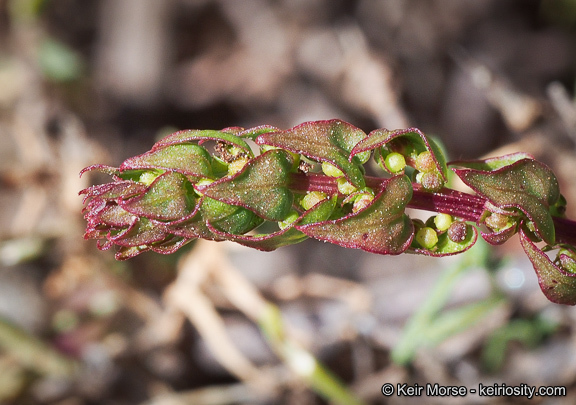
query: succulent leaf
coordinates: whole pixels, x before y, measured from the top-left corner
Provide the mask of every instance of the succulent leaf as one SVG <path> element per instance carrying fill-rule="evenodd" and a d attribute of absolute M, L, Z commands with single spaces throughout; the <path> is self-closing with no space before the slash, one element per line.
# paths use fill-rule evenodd
<path fill-rule="evenodd" d="M 187 216 L 193 212 L 195 207 L 195 199 L 193 196 L 193 188 L 184 175 L 176 172 L 166 172 L 155 179 L 151 185 L 144 192 L 137 196 L 119 201 L 119 205 L 125 210 L 135 215 L 148 218 L 166 221 L 177 220 Z"/>
<path fill-rule="evenodd" d="M 425 249 L 419 246 L 413 244 L 412 249 L 415 253 L 423 254 L 428 256 L 439 257 L 448 256 L 462 253 L 471 248 L 476 242 L 478 233 L 475 227 L 462 223 L 465 228 L 465 235 L 461 241 L 452 241 L 448 232 L 441 233 L 438 235 L 438 239 L 433 249 Z"/>
<path fill-rule="evenodd" d="M 399 254 L 405 251 L 411 243 L 413 236 L 413 228 L 411 220 L 404 212 L 405 207 L 412 195 L 411 183 L 406 175 L 400 175 L 390 179 L 382 190 L 377 194 L 372 202 L 364 209 L 339 219 L 325 221 L 296 227 L 309 236 L 345 247 L 356 248 L 379 254 Z"/>
<path fill-rule="evenodd" d="M 280 150 L 271 150 L 251 160 L 240 172 L 233 176 L 223 178 L 210 184 L 198 187 L 199 191 L 209 197 L 230 204 L 242 206 L 251 210 L 264 219 L 279 221 L 283 221 L 290 211 L 293 200 L 293 194 L 288 188 L 290 171 L 292 167 L 292 159 L 286 151 Z"/>
<path fill-rule="evenodd" d="M 454 169 L 457 175 L 469 186 L 475 191 L 486 198 L 495 206 L 501 208 L 516 208 L 520 210 L 534 223 L 535 229 L 540 238 L 549 244 L 554 244 L 555 238 L 554 224 L 548 208 L 559 200 L 560 194 L 557 179 L 551 170 L 545 165 L 535 160 L 523 158 L 509 165 L 501 166 L 494 171 L 468 168 L 462 169 Z M 473 165 L 482 164 L 477 162 Z"/>
<path fill-rule="evenodd" d="M 276 146 L 321 162 L 327 162 L 335 166 L 342 171 L 350 183 L 361 189 L 365 184 L 362 171 L 358 166 L 368 160 L 369 154 L 365 153 L 349 161 L 349 157 L 354 145 L 366 136 L 363 131 L 345 122 L 338 120 L 307 122 L 288 130 L 262 134 L 255 139 L 257 144 Z"/>
<path fill-rule="evenodd" d="M 200 178 L 212 178 L 211 158 L 207 151 L 202 147 L 197 145 L 186 143 L 170 145 L 162 148 L 158 148 L 135 157 L 128 159 L 121 164 L 120 170 L 153 169 L 172 170 L 187 175 Z"/>
<path fill-rule="evenodd" d="M 537 276 L 540 287 L 545 296 L 551 301 L 559 304 L 576 305 L 576 273 L 567 270 L 567 269 L 557 265 L 549 258 L 547 254 L 537 247 L 521 229 L 519 233 L 522 247 L 532 263 Z M 560 256 L 560 260 L 564 262 L 563 265 L 571 270 L 576 266 L 574 259 L 565 254 Z"/>
<path fill-rule="evenodd" d="M 445 182 L 448 180 L 448 174 L 446 160 L 442 151 L 438 145 L 417 128 L 409 128 L 394 130 L 378 129 L 369 133 L 367 137 L 357 143 L 351 152 L 351 156 L 385 146 L 390 150 L 390 153 L 399 153 L 407 158 L 407 162 L 414 167 L 417 155 L 425 151 L 430 152 L 438 171 Z M 391 170 L 385 165 L 381 165 L 389 170 Z"/>
<path fill-rule="evenodd" d="M 229 132 L 210 130 L 185 130 L 176 132 L 166 137 L 154 144 L 152 151 L 164 148 L 171 145 L 187 143 L 197 141 L 201 143 L 209 140 L 221 142 L 238 147 L 242 150 L 249 156 L 253 156 L 251 148 L 242 138 L 234 135 L 234 129 Z M 235 128 L 236 131 L 240 132 L 241 128 Z"/>

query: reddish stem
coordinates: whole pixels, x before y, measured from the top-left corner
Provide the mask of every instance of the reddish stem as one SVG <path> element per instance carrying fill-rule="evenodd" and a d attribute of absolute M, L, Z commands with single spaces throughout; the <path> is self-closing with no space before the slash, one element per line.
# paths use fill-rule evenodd
<path fill-rule="evenodd" d="M 484 211 L 487 200 L 479 196 L 461 192 L 447 188 L 442 189 L 441 192 L 432 193 L 423 190 L 421 184 L 413 183 L 413 196 L 407 207 L 441 213 L 446 213 L 467 221 L 478 222 Z M 308 191 L 320 191 L 330 195 L 338 193 L 336 179 L 319 173 L 313 173 L 305 174 L 299 173 L 292 175 L 290 187 L 293 191 L 304 193 Z M 557 243 L 563 243 L 576 246 L 576 222 L 565 218 L 553 217 Z M 387 185 L 388 179 L 366 176 L 365 178 L 367 186 L 376 190 L 380 190 Z"/>
<path fill-rule="evenodd" d="M 432 193 L 423 190 L 420 184 L 413 183 L 413 196 L 408 206 L 412 208 L 430 211 L 440 213 L 446 213 L 463 219 L 467 221 L 477 221 L 484 211 L 484 207 L 486 200 L 478 196 L 468 194 L 446 188 L 438 193 Z M 293 190 L 298 192 L 315 191 L 320 191 L 330 195 L 338 193 L 336 179 L 319 173 L 310 173 L 308 174 L 293 174 L 292 181 L 290 187 Z M 367 176 L 365 179 L 368 187 L 378 190 L 382 189 L 388 181 L 388 179 Z"/>

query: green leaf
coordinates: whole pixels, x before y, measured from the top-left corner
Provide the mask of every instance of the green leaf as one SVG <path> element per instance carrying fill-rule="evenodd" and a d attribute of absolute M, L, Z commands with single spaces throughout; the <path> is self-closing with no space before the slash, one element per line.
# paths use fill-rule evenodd
<path fill-rule="evenodd" d="M 210 198 L 204 197 L 200 206 L 201 220 L 206 222 L 207 227 L 213 235 L 217 231 L 223 232 L 225 235 L 234 234 L 243 234 L 253 229 L 262 223 L 263 219 L 259 217 L 253 212 L 241 206 L 227 204 L 227 203 Z"/>
<path fill-rule="evenodd" d="M 554 244 L 555 238 L 554 222 L 548 208 L 559 200 L 560 194 L 557 179 L 552 171 L 545 165 L 537 161 L 529 159 L 521 159 L 509 165 L 501 167 L 493 171 L 472 169 L 453 169 L 462 180 L 475 191 L 486 198 L 498 208 L 516 208 L 522 211 L 533 223 L 540 238 L 549 244 Z"/>
<path fill-rule="evenodd" d="M 525 252 L 532 263 L 535 271 L 537 275 L 540 287 L 545 296 L 551 301 L 555 303 L 569 305 L 576 305 L 576 273 L 570 272 L 551 261 L 547 254 L 536 246 L 525 233 L 523 229 L 519 231 L 521 244 Z M 561 255 L 560 259 L 565 262 L 570 259 L 567 255 Z M 576 264 L 572 259 L 572 264 L 566 267 L 570 268 Z"/>
<path fill-rule="evenodd" d="M 195 207 L 195 201 L 193 188 L 184 175 L 174 172 L 166 172 L 155 179 L 145 193 L 125 200 L 119 200 L 118 203 L 121 207 L 137 216 L 166 221 L 182 219 L 192 213 Z"/>
<path fill-rule="evenodd" d="M 296 221 L 285 228 L 271 234 L 257 235 L 225 235 L 214 230 L 214 232 L 238 243 L 243 245 L 265 251 L 271 251 L 283 246 L 299 243 L 309 237 L 295 228 L 295 224 L 303 225 L 323 221 L 328 219 L 336 206 L 337 199 L 336 196 L 329 199 L 322 200 L 310 209 L 302 214 Z"/>
<path fill-rule="evenodd" d="M 419 248 L 417 245 L 413 250 L 417 253 L 435 257 L 449 256 L 464 252 L 472 247 L 476 243 L 478 234 L 476 228 L 466 223 L 466 238 L 461 242 L 455 242 L 450 239 L 447 231 L 438 235 L 438 241 L 435 247 L 431 250 Z"/>
<path fill-rule="evenodd" d="M 194 141 L 198 141 L 201 143 L 210 140 L 223 142 L 237 147 L 243 150 L 248 156 L 252 157 L 253 155 L 251 148 L 244 139 L 232 133 L 214 130 L 183 130 L 174 133 L 160 140 L 153 146 L 152 151 L 164 148 L 167 146 L 178 144 L 187 143 Z"/>
<path fill-rule="evenodd" d="M 468 161 L 453 161 L 448 164 L 451 166 L 457 166 L 479 170 L 490 171 L 494 171 L 499 169 L 513 164 L 521 160 L 526 159 L 534 160 L 533 156 L 529 154 L 521 152 L 490 158 L 482 160 Z"/>
<path fill-rule="evenodd" d="M 176 171 L 191 176 L 202 178 L 212 178 L 211 158 L 207 151 L 202 147 L 197 145 L 186 143 L 182 143 L 155 149 L 141 155 L 126 160 L 120 165 L 120 170 L 154 169 L 169 170 Z"/>
<path fill-rule="evenodd" d="M 281 130 L 277 128 L 269 125 L 264 125 L 256 127 L 240 131 L 237 135 L 238 136 L 244 138 L 249 138 L 247 139 L 255 140 L 259 135 L 272 132 L 277 132 Z"/>
<path fill-rule="evenodd" d="M 368 160 L 370 152 L 356 157 L 349 162 L 350 152 L 356 143 L 366 136 L 364 132 L 348 123 L 337 120 L 307 122 L 288 130 L 266 133 L 262 134 L 255 139 L 257 144 L 276 146 L 318 161 L 331 163 L 342 171 L 349 182 L 358 188 L 363 188 L 365 184 L 362 170 L 359 166 Z"/>
<path fill-rule="evenodd" d="M 245 207 L 264 219 L 276 221 L 283 221 L 292 208 L 293 194 L 288 188 L 290 172 L 292 165 L 292 159 L 286 151 L 275 149 L 267 152 L 249 161 L 241 171 L 233 176 L 225 177 L 208 185 L 198 187 L 198 191 L 209 197 L 230 204 Z"/>
<path fill-rule="evenodd" d="M 167 236 L 166 229 L 162 224 L 159 224 L 145 218 L 139 218 L 134 224 L 124 231 L 115 236 L 108 238 L 119 246 L 148 248 L 146 245 L 164 240 Z"/>
<path fill-rule="evenodd" d="M 311 237 L 333 243 L 344 247 L 357 248 L 378 254 L 400 254 L 408 248 L 412 240 L 414 231 L 411 220 L 404 212 L 405 207 L 412 197 L 412 189 L 410 180 L 404 175 L 399 175 L 388 180 L 387 184 L 367 207 L 357 212 L 336 220 L 325 221 L 296 227 Z"/>
<path fill-rule="evenodd" d="M 211 199 L 202 197 L 195 213 L 191 214 L 191 216 L 181 221 L 175 221 L 167 224 L 166 229 L 170 234 L 190 240 L 201 238 L 211 240 L 223 240 L 226 238 L 219 237 L 210 230 L 205 216 L 202 207 L 206 201 Z M 233 207 L 237 210 L 244 208 L 238 207 Z M 234 214 L 235 210 L 230 210 L 231 214 Z M 220 217 L 221 220 L 224 217 Z"/>
<path fill-rule="evenodd" d="M 483 238 L 489 243 L 493 245 L 499 245 L 504 243 L 512 237 L 517 231 L 517 224 L 512 224 L 512 225 L 499 231 L 481 232 Z"/>
<path fill-rule="evenodd" d="M 445 183 L 448 179 L 448 171 L 445 157 L 441 149 L 436 143 L 417 128 L 392 130 L 380 129 L 370 132 L 367 137 L 357 143 L 351 152 L 351 156 L 385 146 L 391 151 L 399 153 L 406 157 L 409 164 L 414 168 L 414 160 L 419 153 L 426 151 L 431 152 L 438 170 L 441 174 Z"/>
<path fill-rule="evenodd" d="M 91 198 L 96 197 L 107 200 L 114 200 L 120 198 L 128 198 L 138 194 L 142 193 L 146 190 L 146 186 L 140 183 L 128 180 L 122 180 L 114 182 L 90 187 L 81 191 L 80 194 L 85 194 L 84 202 Z"/>

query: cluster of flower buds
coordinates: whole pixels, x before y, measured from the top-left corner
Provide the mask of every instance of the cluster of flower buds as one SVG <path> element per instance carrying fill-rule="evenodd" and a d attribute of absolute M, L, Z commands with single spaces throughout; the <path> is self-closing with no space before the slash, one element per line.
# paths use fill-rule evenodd
<path fill-rule="evenodd" d="M 83 189 L 87 227 L 85 238 L 97 239 L 100 250 L 117 245 L 116 259 L 126 259 L 148 250 L 166 254 L 173 252 L 194 239 L 228 240 L 261 250 L 273 250 L 284 245 L 297 243 L 309 237 L 343 246 L 381 254 L 399 254 L 407 251 L 434 256 L 452 255 L 469 249 L 480 235 L 491 244 L 501 244 L 517 233 L 538 274 L 542 289 L 553 302 L 576 304 L 576 231 L 573 222 L 562 218 L 565 202 L 559 192 L 558 183 L 550 168 L 522 153 L 480 161 L 447 163 L 441 149 L 417 128 L 390 131 L 379 129 L 367 134 L 348 123 L 338 120 L 308 122 L 287 130 L 264 126 L 248 129 L 234 127 L 221 130 L 187 130 L 174 133 L 156 143 L 149 152 L 126 160 L 117 168 L 101 165 L 90 166 L 82 172 L 97 170 L 112 175 L 113 182 Z M 462 193 L 447 187 L 449 166 L 476 194 Z M 425 222 L 408 216 L 406 207 L 436 212 Z M 557 260 L 551 261 L 545 251 L 559 248 Z M 544 249 L 536 245 L 537 241 L 545 241 Z M 371 158 L 376 164 L 372 167 L 367 165 Z"/>

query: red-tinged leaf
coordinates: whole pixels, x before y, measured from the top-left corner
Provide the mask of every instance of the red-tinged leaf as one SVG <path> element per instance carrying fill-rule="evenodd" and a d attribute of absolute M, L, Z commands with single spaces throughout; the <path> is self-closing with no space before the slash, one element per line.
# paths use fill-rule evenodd
<path fill-rule="evenodd" d="M 478 233 L 475 227 L 466 224 L 466 238 L 461 242 L 454 242 L 449 238 L 448 231 L 438 235 L 438 241 L 435 247 L 430 250 L 421 248 L 416 246 L 412 250 L 416 253 L 434 257 L 438 257 L 449 256 L 465 252 L 473 246 L 477 242 Z"/>
<path fill-rule="evenodd" d="M 85 203 L 89 198 L 98 197 L 104 200 L 115 200 L 119 198 L 129 198 L 142 193 L 146 190 L 146 186 L 144 184 L 128 180 L 122 180 L 90 187 L 79 192 L 79 194 L 85 194 L 83 202 Z"/>
<path fill-rule="evenodd" d="M 104 229 L 106 230 L 92 228 L 88 227 L 90 228 L 87 228 L 85 233 L 84 235 L 84 239 L 98 239 L 102 240 L 102 239 L 106 238 L 109 233 L 109 229 Z"/>
<path fill-rule="evenodd" d="M 533 223 L 540 238 L 550 245 L 554 244 L 555 238 L 554 224 L 548 208 L 559 200 L 560 194 L 557 179 L 552 171 L 545 165 L 537 161 L 529 159 L 521 159 L 509 165 L 501 167 L 493 171 L 472 169 L 453 169 L 462 180 L 475 191 L 486 198 L 494 205 L 500 208 L 516 208 L 522 211 Z"/>
<path fill-rule="evenodd" d="M 257 144 L 276 146 L 321 162 L 328 162 L 339 168 L 344 174 L 349 182 L 358 188 L 365 187 L 365 182 L 359 165 L 366 162 L 369 157 L 369 153 L 353 159 L 349 161 L 350 152 L 356 144 L 366 136 L 364 132 L 348 123 L 337 120 L 307 122 L 285 131 L 270 132 L 262 134 L 255 139 Z"/>
<path fill-rule="evenodd" d="M 210 140 L 222 142 L 235 146 L 243 150 L 248 156 L 252 157 L 253 155 L 252 150 L 245 140 L 235 134 L 222 131 L 210 130 L 182 130 L 167 136 L 158 142 L 153 146 L 152 151 L 164 148 L 170 145 L 188 143 L 196 141 L 201 143 Z"/>
<path fill-rule="evenodd" d="M 153 244 L 150 247 L 151 250 L 157 253 L 168 255 L 174 253 L 179 249 L 191 241 L 180 237 L 171 237 L 166 240 L 162 242 Z"/>
<path fill-rule="evenodd" d="M 486 171 L 494 171 L 513 164 L 521 160 L 526 159 L 534 160 L 533 156 L 527 153 L 522 152 L 514 153 L 482 160 L 462 161 L 453 161 L 449 162 L 449 166 L 456 166 Z"/>
<path fill-rule="evenodd" d="M 236 242 L 245 246 L 264 251 L 272 251 L 280 247 L 298 243 L 309 237 L 295 228 L 295 225 L 301 225 L 319 222 L 328 219 L 336 205 L 337 199 L 335 195 L 333 198 L 327 199 L 321 201 L 305 212 L 293 223 L 280 230 L 270 234 L 252 235 L 234 235 L 223 233 L 211 227 L 211 231 L 225 238 Z"/>
<path fill-rule="evenodd" d="M 247 138 L 253 140 L 255 140 L 259 135 L 272 132 L 277 132 L 281 130 L 277 128 L 269 125 L 263 125 L 256 127 L 252 128 L 243 130 L 238 132 L 236 135 L 242 138 Z"/>
<path fill-rule="evenodd" d="M 156 178 L 148 188 L 145 193 L 129 199 L 121 200 L 118 203 L 123 209 L 141 217 L 168 221 L 175 220 L 185 217 L 194 211 L 195 205 L 194 192 L 192 187 L 184 175 L 176 172 L 166 172 Z"/>
<path fill-rule="evenodd" d="M 264 251 L 272 251 L 280 247 L 298 243 L 308 238 L 309 237 L 291 226 L 269 234 L 245 235 L 237 235 L 221 232 L 208 224 L 211 231 L 216 234 L 227 240 L 233 241 L 242 245 Z"/>
<path fill-rule="evenodd" d="M 100 250 L 104 251 L 108 250 L 113 246 L 113 242 L 110 241 L 105 239 L 101 239 L 97 240 L 97 248 Z"/>
<path fill-rule="evenodd" d="M 407 176 L 401 175 L 389 179 L 387 183 L 367 207 L 357 212 L 336 220 L 331 220 L 295 227 L 311 237 L 330 242 L 344 247 L 357 248 L 374 253 L 385 254 L 399 254 L 403 252 L 409 247 L 413 237 L 414 231 L 411 220 L 404 212 L 405 207 L 412 197 L 412 190 L 411 183 Z"/>
<path fill-rule="evenodd" d="M 115 260 L 127 260 L 136 256 L 142 253 L 150 250 L 150 247 L 146 246 L 145 247 L 135 246 L 120 246 L 120 247 L 115 254 Z"/>
<path fill-rule="evenodd" d="M 412 160 L 416 157 L 417 154 L 425 151 L 431 152 L 436 166 L 444 181 L 448 181 L 448 177 L 446 160 L 442 151 L 435 142 L 426 136 L 423 132 L 416 128 L 392 130 L 380 129 L 370 132 L 367 137 L 356 144 L 352 150 L 350 155 L 350 159 L 357 154 L 363 153 L 384 146 L 388 147 L 392 151 L 400 153 L 408 157 L 408 163 L 413 164 Z M 408 149 L 412 150 L 415 153 L 410 153 Z M 414 154 L 414 156 L 409 155 Z"/>
<path fill-rule="evenodd" d="M 288 188 L 290 177 L 290 170 L 292 166 L 292 159 L 287 152 L 280 150 L 271 150 L 253 159 L 238 173 L 233 176 L 223 178 L 206 186 L 197 187 L 200 192 L 210 198 L 229 204 L 244 207 L 252 211 L 262 218 L 275 221 L 283 221 L 292 208 L 293 194 Z"/>
<path fill-rule="evenodd" d="M 576 273 L 569 272 L 553 263 L 545 252 L 539 249 L 521 229 L 519 233 L 522 246 L 527 255 L 531 261 L 538 278 L 540 287 L 545 296 L 551 301 L 555 303 L 569 305 L 576 305 Z M 566 260 L 566 255 L 560 259 Z"/>
<path fill-rule="evenodd" d="M 107 202 L 106 200 L 98 197 L 91 199 L 88 203 L 83 209 L 84 217 L 87 219 L 97 218 L 100 212 L 106 208 Z"/>
<path fill-rule="evenodd" d="M 96 171 L 110 175 L 117 175 L 118 173 L 118 168 L 100 164 L 95 164 L 97 165 L 92 165 L 85 168 L 81 170 L 80 174 L 80 178 L 84 173 L 92 171 Z"/>
<path fill-rule="evenodd" d="M 157 169 L 175 171 L 187 175 L 200 178 L 212 178 L 211 159 L 209 153 L 202 147 L 197 145 L 186 143 L 181 144 L 176 144 L 152 150 L 141 155 L 127 159 L 120 166 L 120 171 L 144 169 Z"/>
<path fill-rule="evenodd" d="M 166 228 L 145 218 L 141 218 L 133 223 L 129 228 L 115 236 L 109 236 L 108 239 L 120 246 L 124 246 L 128 247 L 135 246 L 143 246 L 162 241 L 167 237 Z"/>
<path fill-rule="evenodd" d="M 489 243 L 493 245 L 500 245 L 504 243 L 512 237 L 517 231 L 517 225 L 513 225 L 499 231 L 491 232 L 481 232 L 483 239 Z"/>
<path fill-rule="evenodd" d="M 211 240 L 225 240 L 225 238 L 220 237 L 210 231 L 206 221 L 203 217 L 201 212 L 198 212 L 195 216 L 179 223 L 172 223 L 166 226 L 167 232 L 176 236 L 184 238 L 188 240 L 198 239 L 199 238 Z"/>
<path fill-rule="evenodd" d="M 125 210 L 117 204 L 112 203 L 107 205 L 103 211 L 99 213 L 98 218 L 98 222 L 110 227 L 119 228 L 126 228 L 130 226 L 137 218 L 131 213 Z"/>
<path fill-rule="evenodd" d="M 259 226 L 264 220 L 251 211 L 243 207 L 229 204 L 204 196 L 199 204 L 199 215 L 191 219 L 197 224 L 195 227 L 202 231 L 206 230 L 208 235 L 215 235 L 210 231 L 211 227 L 227 234 L 243 234 Z M 200 223 L 206 227 L 197 228 Z"/>

